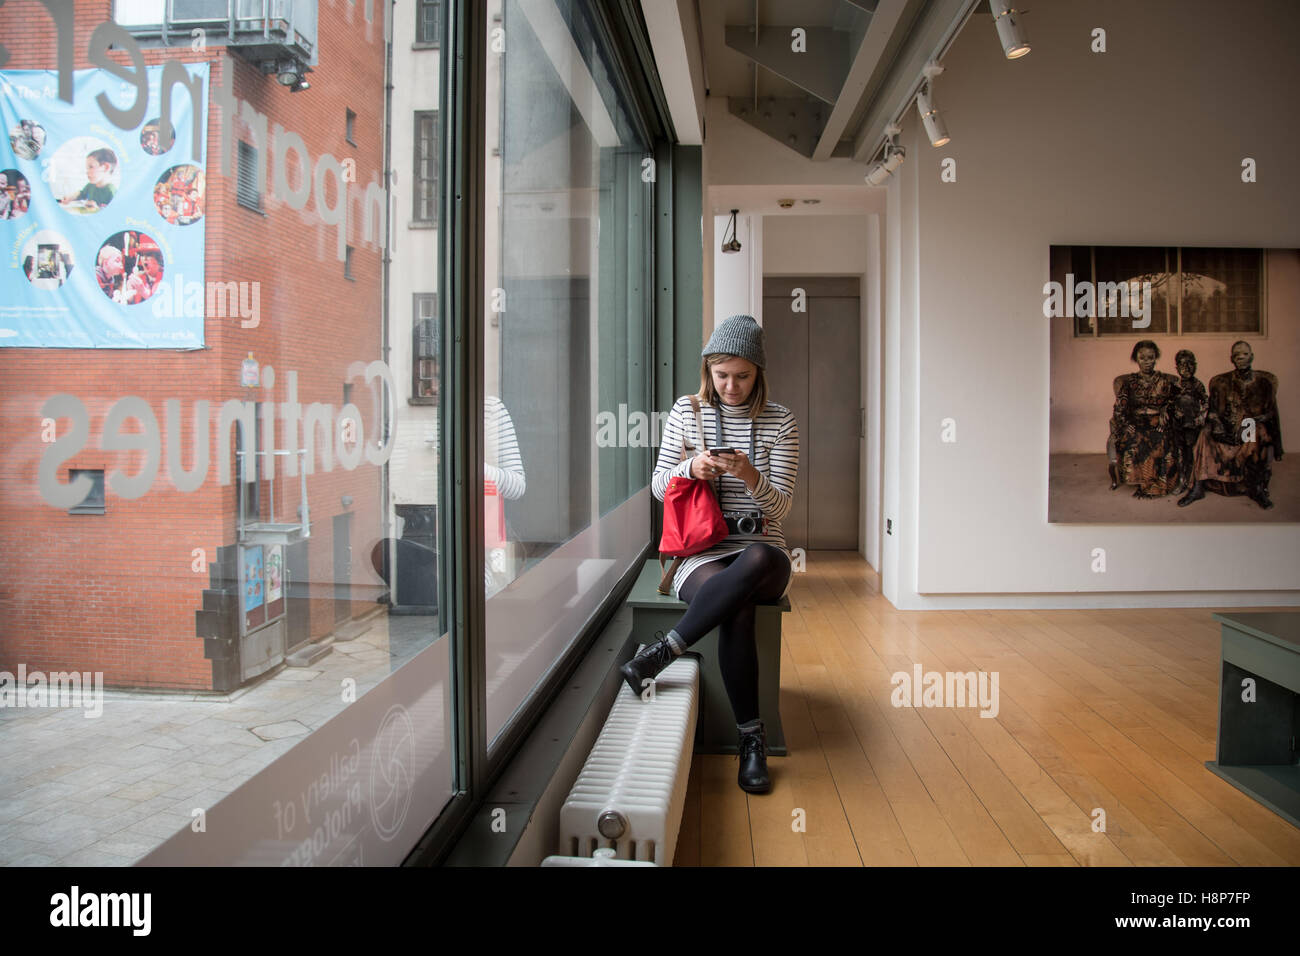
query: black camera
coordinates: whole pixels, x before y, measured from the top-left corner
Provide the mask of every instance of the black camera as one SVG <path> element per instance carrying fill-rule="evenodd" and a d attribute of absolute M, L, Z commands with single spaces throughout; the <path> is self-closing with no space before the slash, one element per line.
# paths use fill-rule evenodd
<path fill-rule="evenodd" d="M 744 512 L 724 512 L 723 515 L 730 534 L 766 534 L 763 529 L 762 515 L 761 511 L 746 511 Z"/>

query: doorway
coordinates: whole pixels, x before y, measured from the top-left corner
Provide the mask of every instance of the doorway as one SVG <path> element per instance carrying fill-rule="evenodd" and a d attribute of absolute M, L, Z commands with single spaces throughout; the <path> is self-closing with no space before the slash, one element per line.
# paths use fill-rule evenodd
<path fill-rule="evenodd" d="M 765 277 L 763 284 L 763 320 L 766 342 L 768 392 L 770 400 L 790 408 L 798 422 L 800 439 L 799 474 L 793 507 L 782 525 L 788 547 L 810 550 L 857 550 L 859 546 L 860 502 L 860 445 L 865 436 L 865 411 L 861 402 L 859 277 Z"/>

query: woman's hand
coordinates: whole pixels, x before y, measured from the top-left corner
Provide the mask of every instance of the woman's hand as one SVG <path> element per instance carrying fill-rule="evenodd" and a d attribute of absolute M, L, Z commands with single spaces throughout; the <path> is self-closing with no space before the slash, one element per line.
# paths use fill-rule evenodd
<path fill-rule="evenodd" d="M 759 475 L 745 453 L 739 451 L 733 454 L 712 455 L 706 452 L 697 455 L 693 461 L 691 471 L 694 477 L 711 480 L 726 474 L 741 479 L 751 491 L 756 487 Z"/>
<path fill-rule="evenodd" d="M 693 478 L 704 480 L 711 480 L 717 477 L 721 472 L 719 463 L 714 458 L 705 452 L 701 452 L 692 459 L 690 473 Z"/>

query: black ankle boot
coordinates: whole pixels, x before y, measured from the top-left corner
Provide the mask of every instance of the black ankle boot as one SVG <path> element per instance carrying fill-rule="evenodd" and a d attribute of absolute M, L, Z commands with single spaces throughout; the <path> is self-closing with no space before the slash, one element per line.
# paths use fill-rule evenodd
<path fill-rule="evenodd" d="M 1265 510 L 1273 508 L 1274 504 L 1271 500 L 1266 487 L 1256 485 L 1248 497 Z"/>
<path fill-rule="evenodd" d="M 766 741 L 765 732 L 760 724 L 760 729 L 752 733 L 741 733 L 740 739 L 738 783 L 742 790 L 752 793 L 765 793 L 771 790 L 771 782 L 766 765 Z"/>
<path fill-rule="evenodd" d="M 675 659 L 671 646 L 665 637 L 646 646 L 628 662 L 620 666 L 620 671 L 626 682 L 636 696 L 640 698 L 648 685 L 642 683 L 647 679 L 653 679 Z"/>
<path fill-rule="evenodd" d="M 1205 496 L 1204 486 L 1202 481 L 1198 480 L 1192 485 L 1192 489 L 1182 498 L 1178 500 L 1177 505 L 1180 507 L 1185 507 L 1195 501 L 1203 499 Z"/>

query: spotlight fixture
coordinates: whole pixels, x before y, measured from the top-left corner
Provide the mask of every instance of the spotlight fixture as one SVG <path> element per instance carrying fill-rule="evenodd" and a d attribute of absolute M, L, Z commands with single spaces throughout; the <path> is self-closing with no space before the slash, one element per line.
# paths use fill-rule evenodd
<path fill-rule="evenodd" d="M 1006 58 L 1011 59 L 1018 58 L 1029 53 L 1031 49 L 1018 18 L 1020 11 L 1012 7 L 1012 0 L 990 0 L 990 8 Z"/>
<path fill-rule="evenodd" d="M 297 67 L 292 61 L 284 61 L 276 66 L 277 81 L 282 85 L 287 87 L 294 86 L 302 80 Z"/>
<path fill-rule="evenodd" d="M 290 92 L 295 93 L 304 91 L 310 88 L 309 82 L 304 77 L 289 87 Z"/>
<path fill-rule="evenodd" d="M 732 209 L 729 225 L 731 240 L 726 240 L 727 232 L 725 228 L 721 250 L 724 253 L 736 253 L 740 251 L 742 247 L 736 236 L 736 230 L 738 209 Z"/>
<path fill-rule="evenodd" d="M 865 178 L 866 183 L 876 186 L 881 185 L 901 166 L 905 156 L 905 149 L 898 144 L 896 138 L 902 130 L 896 125 L 891 124 L 884 129 L 887 137 L 884 149 L 883 159 L 872 166 Z"/>
<path fill-rule="evenodd" d="M 929 81 L 927 80 L 917 95 L 917 108 L 928 137 L 933 147 L 940 147 L 951 141 L 943 122 L 933 104 Z"/>

